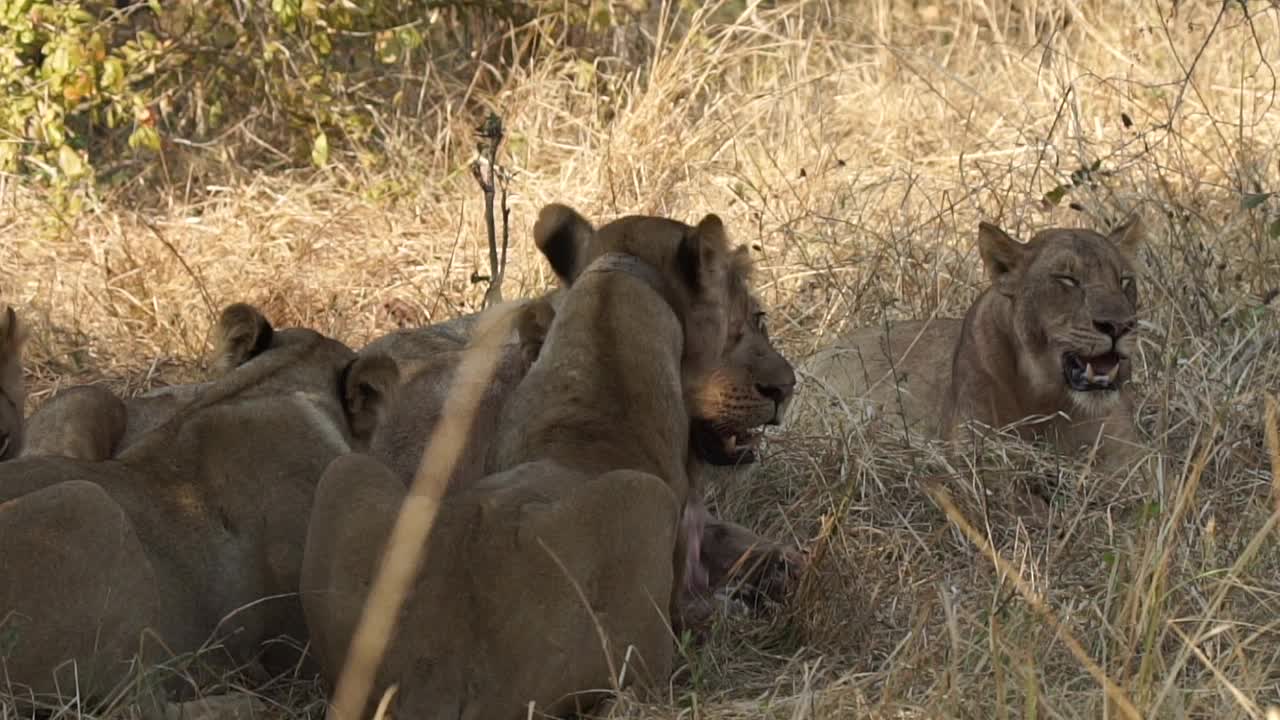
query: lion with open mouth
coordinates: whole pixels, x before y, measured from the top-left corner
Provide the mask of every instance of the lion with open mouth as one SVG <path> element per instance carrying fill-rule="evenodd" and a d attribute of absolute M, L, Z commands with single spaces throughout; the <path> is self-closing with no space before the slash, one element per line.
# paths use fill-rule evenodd
<path fill-rule="evenodd" d="M 993 224 L 980 223 L 977 240 L 990 286 L 974 301 L 963 320 L 940 318 L 857 328 L 807 360 L 803 369 L 837 404 L 860 409 L 864 417 L 886 416 L 892 423 L 949 439 L 964 422 L 996 429 L 1016 426 L 1019 435 L 1049 438 L 1064 453 L 1099 442 L 1103 462 L 1122 467 L 1134 455 L 1136 434 L 1129 384 L 1135 347 L 1139 298 L 1133 258 L 1144 239 L 1141 223 L 1136 218 L 1105 235 L 1085 229 L 1045 228 L 1024 244 Z"/>

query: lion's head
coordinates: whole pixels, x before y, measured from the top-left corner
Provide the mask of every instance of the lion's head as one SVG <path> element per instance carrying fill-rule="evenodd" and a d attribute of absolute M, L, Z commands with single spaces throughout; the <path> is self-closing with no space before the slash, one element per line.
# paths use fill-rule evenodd
<path fill-rule="evenodd" d="M 795 388 L 794 367 L 774 346 L 767 330 L 766 315 L 758 299 L 746 286 L 747 277 L 743 275 L 743 287 L 732 296 L 732 306 L 729 310 L 729 335 L 719 362 L 710 372 L 696 379 L 688 399 L 694 420 L 695 446 L 701 459 L 715 465 L 734 465 L 755 462 L 761 426 L 778 424 Z"/>
<path fill-rule="evenodd" d="M 0 461 L 15 457 L 21 449 L 23 441 L 24 419 L 24 407 L 26 396 L 22 359 L 22 351 L 26 336 L 25 329 L 21 326 L 13 309 L 7 306 L 0 314 Z"/>
<path fill-rule="evenodd" d="M 991 223 L 981 223 L 978 237 L 981 256 L 995 291 L 1010 300 L 1012 328 L 1019 350 L 1018 371 L 1031 381 L 1031 392 L 1046 397 L 1065 397 L 1077 408 L 1091 415 L 1106 413 L 1119 396 L 1118 391 L 1130 377 L 1130 358 L 1134 350 L 1138 293 L 1132 257 L 1143 238 L 1140 220 L 1134 219 L 1105 236 L 1089 230 L 1057 228 L 1041 231 L 1024 245 Z"/>
<path fill-rule="evenodd" d="M 685 335 L 682 370 L 685 399 L 692 421 L 693 448 L 700 459 L 717 466 L 753 462 L 759 427 L 779 422 L 783 408 L 794 392 L 795 376 L 791 364 L 773 347 L 766 329 L 763 310 L 750 288 L 752 264 L 745 245 L 731 250 L 722 222 L 715 214 L 707 215 L 695 226 L 660 217 L 626 216 L 597 228 L 568 206 L 552 204 L 543 209 L 534 228 L 535 241 L 564 285 L 570 285 L 588 266 L 606 254 L 620 253 L 641 258 L 653 267 L 671 270 L 659 276 L 682 280 L 663 284 L 666 299 L 684 320 Z"/>

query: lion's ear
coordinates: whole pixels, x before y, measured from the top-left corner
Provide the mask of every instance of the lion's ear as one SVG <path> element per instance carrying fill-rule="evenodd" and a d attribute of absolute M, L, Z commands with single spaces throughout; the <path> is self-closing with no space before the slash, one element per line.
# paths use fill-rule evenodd
<path fill-rule="evenodd" d="M 254 306 L 244 303 L 234 303 L 224 308 L 215 329 L 215 349 L 213 364 L 215 371 L 221 373 L 229 372 L 269 348 L 274 334 L 274 330 L 263 314 Z"/>
<path fill-rule="evenodd" d="M 19 322 L 18 318 L 12 307 L 6 306 L 4 312 L 0 314 L 0 360 L 13 356 L 19 356 L 21 352 L 27 336 L 26 330 L 23 324 Z"/>
<path fill-rule="evenodd" d="M 682 277 L 692 291 L 697 292 L 717 282 L 725 274 L 730 258 L 728 237 L 721 219 L 716 214 L 707 214 L 682 240 L 678 249 L 676 262 Z"/>
<path fill-rule="evenodd" d="M 377 353 L 366 356 L 359 356 L 348 364 L 344 370 L 342 380 L 343 402 L 353 436 L 360 440 L 367 442 L 376 428 L 389 401 L 392 392 L 400 383 L 400 369 L 394 359 L 386 355 Z"/>
<path fill-rule="evenodd" d="M 1140 215 L 1136 214 L 1115 228 L 1108 234 L 1108 238 L 1121 252 L 1130 257 L 1136 256 L 1138 249 L 1146 242 L 1146 235 L 1145 228 Z"/>
<path fill-rule="evenodd" d="M 517 326 L 517 331 L 522 357 L 526 371 L 536 360 L 546 339 L 555 316 L 555 311 L 550 302 L 542 297 L 531 301 L 523 308 Z"/>
<path fill-rule="evenodd" d="M 547 259 L 555 273 L 566 286 L 571 285 L 585 265 L 586 248 L 594 236 L 595 229 L 581 214 L 566 205 L 555 203 L 546 206 L 541 210 L 533 230 L 535 245 Z"/>
<path fill-rule="evenodd" d="M 1011 282 L 1021 270 L 1027 253 L 1027 247 L 995 225 L 987 222 L 979 222 L 978 242 L 980 253 L 988 277 L 1000 292 L 1007 295 L 1011 293 Z"/>

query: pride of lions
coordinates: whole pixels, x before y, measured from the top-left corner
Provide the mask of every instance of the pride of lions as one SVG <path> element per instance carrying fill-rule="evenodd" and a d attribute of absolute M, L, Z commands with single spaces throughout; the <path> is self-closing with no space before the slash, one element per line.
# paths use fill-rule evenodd
<path fill-rule="evenodd" d="M 411 488 L 429 439 L 442 423 L 465 422 L 465 444 L 448 477 L 429 540 L 377 672 L 371 704 L 393 685 L 392 715 L 402 718 L 524 718 L 531 705 L 553 717 L 587 710 L 623 685 L 655 693 L 669 683 L 678 633 L 701 628 L 727 607 L 716 599 L 729 592 L 783 599 L 806 566 L 802 551 L 711 515 L 703 502 L 709 468 L 755 463 L 763 426 L 781 423 L 796 390 L 796 372 L 768 337 L 746 247 L 734 247 L 716 214 L 691 225 L 661 217 L 629 216 L 595 227 L 569 206 L 544 207 L 533 229 L 534 242 L 561 283 L 555 291 L 428 327 L 392 332 L 358 351 L 307 328 L 276 328 L 253 305 L 229 304 L 216 322 L 213 370 L 208 380 L 123 399 L 96 385 L 59 391 L 25 421 L 22 349 L 28 330 L 11 308 L 0 317 L 0 596 L 0 679 L 4 696 L 37 708 L 59 696 L 107 704 L 144 676 L 158 680 L 160 696 L 178 700 L 192 675 L 246 667 L 268 672 L 318 672 L 331 690 L 343 667 L 395 519 Z M 1046 229 L 1024 243 L 983 222 L 977 240 L 990 283 L 964 317 L 853 329 L 805 362 L 806 393 L 953 441 L 958 428 L 1018 427 L 1067 451 L 1098 444 L 1108 461 L 1123 467 L 1138 445 L 1127 384 L 1138 300 L 1132 256 L 1144 238 L 1132 221 L 1104 235 L 1079 229 Z M 467 387 L 480 399 L 472 418 L 451 417 L 447 399 Z M 460 362 L 466 352 L 487 352 L 494 371 L 476 374 Z"/>

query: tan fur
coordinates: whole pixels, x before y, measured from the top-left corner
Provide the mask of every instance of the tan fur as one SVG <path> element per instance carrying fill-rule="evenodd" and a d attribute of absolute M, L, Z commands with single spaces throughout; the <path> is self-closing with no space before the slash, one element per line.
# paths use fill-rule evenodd
<path fill-rule="evenodd" d="M 161 387 L 127 399 L 122 399 L 102 386 L 78 386 L 59 391 L 41 405 L 27 420 L 23 456 L 58 456 L 90 461 L 106 460 L 116 456 L 171 418 L 211 388 L 210 381 Z M 209 364 L 215 377 L 224 375 L 264 349 L 273 335 L 264 318 L 248 318 L 253 325 L 237 330 L 235 337 L 220 337 Z"/>
<path fill-rule="evenodd" d="M 938 432 L 940 408 L 950 383 L 952 359 L 963 322 L 957 319 L 935 318 L 930 320 L 891 323 L 888 328 L 881 326 L 860 327 L 842 335 L 833 343 L 810 356 L 802 365 L 802 374 L 811 380 L 806 395 L 818 411 L 830 413 L 829 417 L 851 416 L 858 421 L 878 420 L 891 430 L 905 429 L 933 436 Z"/>
<path fill-rule="evenodd" d="M 21 456 L 57 456 L 89 461 L 99 461 L 109 459 L 115 455 L 125 434 L 128 415 L 125 402 L 108 389 L 99 385 L 83 385 L 62 390 L 48 400 L 27 420 L 26 439 Z"/>
<path fill-rule="evenodd" d="M 91 461 L 105 460 L 116 456 L 161 425 L 198 398 L 212 386 L 210 382 L 159 387 L 131 398 L 122 399 L 107 389 L 97 385 L 75 386 L 58 392 L 42 404 L 27 420 L 23 456 L 59 456 Z"/>
<path fill-rule="evenodd" d="M 985 222 L 979 229 L 979 246 L 992 286 L 982 293 L 967 313 L 953 362 L 952 380 L 941 413 L 941 436 L 951 438 L 958 423 L 974 420 L 984 427 L 1002 428 L 1035 416 L 1049 420 L 1018 428 L 1023 435 L 1048 437 L 1063 451 L 1071 452 L 1100 440 L 1107 460 L 1119 463 L 1133 454 L 1136 437 L 1130 387 L 1131 357 L 1136 348 L 1137 283 L 1132 257 L 1144 239 L 1140 221 L 1134 219 L 1106 236 L 1087 230 L 1054 228 L 1039 232 L 1025 245 Z M 1079 392 L 1070 388 L 1064 376 L 1065 352 L 1087 357 L 1114 350 L 1121 356 L 1114 391 Z M 1115 338 L 1100 328 L 1114 327 Z"/>
<path fill-rule="evenodd" d="M 991 285 L 972 305 L 963 321 L 945 319 L 894 324 L 887 335 L 881 326 L 856 329 L 806 362 L 805 369 L 815 379 L 815 395 L 825 387 L 837 397 L 826 406 L 843 404 L 856 414 L 888 416 L 895 426 L 904 419 L 909 426 L 948 439 L 962 422 L 977 421 L 979 427 L 1002 428 L 1016 424 L 1024 435 L 1049 437 L 1065 452 L 1093 443 L 1102 432 L 1103 454 L 1119 464 L 1132 454 L 1135 434 L 1128 380 L 1136 326 L 1137 292 L 1132 256 L 1143 239 L 1142 227 L 1136 219 L 1105 236 L 1086 230 L 1055 228 L 1041 231 L 1024 245 L 986 222 L 980 226 L 979 245 Z M 1113 390 L 1075 391 L 1069 386 L 1064 367 L 1066 352 L 1089 358 L 1114 350 L 1120 355 Z M 1023 422 L 1030 418 L 1049 418 L 1043 422 Z"/>
<path fill-rule="evenodd" d="M 12 308 L 6 306 L 0 313 L 0 462 L 15 457 L 21 452 L 24 441 L 24 418 L 26 394 L 22 353 L 26 338 L 26 332 Z"/>
<path fill-rule="evenodd" d="M 671 671 L 670 609 L 677 596 L 685 553 L 678 522 L 689 490 L 690 409 L 687 405 L 722 361 L 734 330 L 730 311 L 746 288 L 742 256 L 730 252 L 718 219 L 708 215 L 696 228 L 660 218 L 628 217 L 596 230 L 566 207 L 545 208 L 534 231 L 539 248 L 569 287 L 561 297 L 548 333 L 524 379 L 505 402 L 489 466 L 496 473 L 455 487 L 437 516 L 424 566 L 402 612 L 400 627 L 379 672 L 378 688 L 398 681 L 397 715 L 418 718 L 523 718 L 532 700 L 541 712 L 559 714 L 592 704 L 617 681 L 610 673 L 626 666 L 625 682 L 662 686 Z M 386 537 L 405 492 L 403 481 L 371 457 L 351 456 L 334 461 L 321 482 L 310 529 L 303 577 L 304 601 L 317 652 L 331 682 L 338 672 Z M 633 260 L 603 259 L 603 265 L 586 267 L 609 251 L 629 253 Z M 602 647 L 594 625 L 597 620 L 609 643 Z"/>
<path fill-rule="evenodd" d="M 771 343 L 760 304 L 745 285 L 732 293 L 733 302 L 728 305 L 731 336 L 717 367 L 700 379 L 686 408 L 708 428 L 701 434 L 708 444 L 706 450 L 717 462 L 735 462 L 721 451 L 719 432 L 746 437 L 752 428 L 777 419 L 793 393 L 795 380 L 792 366 Z M 413 477 L 428 437 L 440 420 L 446 396 L 455 388 L 455 372 L 464 347 L 476 325 L 477 313 L 423 328 L 396 331 L 372 342 L 361 352 L 389 353 L 409 377 L 393 396 L 384 421 L 375 431 L 369 453 L 407 484 Z M 563 293 L 557 289 L 539 299 L 511 302 L 508 307 L 523 306 L 515 332 L 503 344 L 495 375 L 484 382 L 485 388 L 465 447 L 450 481 L 452 489 L 502 468 L 489 456 L 493 451 L 500 414 L 538 354 Z M 784 587 L 797 570 L 798 551 L 753 535 L 749 542 L 720 547 L 724 535 L 712 532 L 716 521 L 703 511 L 688 514 L 687 531 L 701 533 L 701 539 L 690 537 L 686 583 L 687 601 L 707 600 L 723 584 L 712 581 L 700 558 L 704 556 L 739 555 L 748 543 L 781 562 L 763 564 L 765 569 L 735 583 L 749 594 L 756 590 L 749 585 L 757 580 L 772 587 Z M 690 476 L 700 496 L 702 478 L 713 474 L 717 468 L 699 456 Z M 574 246 L 593 257 L 599 254 L 577 229 Z M 745 283 L 750 267 L 738 255 L 738 274 Z M 710 618 L 694 611 L 683 618 L 693 623 Z M 751 466 L 736 464 L 724 466 L 733 470 Z M 774 397 L 762 395 L 760 388 L 769 388 Z M 775 570 L 783 576 L 766 576 Z"/>
<path fill-rule="evenodd" d="M 285 635 L 304 642 L 306 634 L 297 592 L 304 537 L 315 484 L 330 460 L 368 442 L 351 428 L 371 426 L 380 410 L 380 397 L 398 381 L 395 365 L 388 358 L 360 357 L 341 343 L 305 329 L 272 330 L 255 308 L 233 304 L 224 311 L 219 324 L 220 350 L 228 374 L 211 383 L 199 397 L 111 460 L 89 463 L 66 458 L 28 457 L 0 464 L 0 562 L 6 582 L 0 583 L 0 613 L 14 642 L 5 662 L 6 681 L 21 694 L 74 690 L 86 698 L 98 697 L 124 679 L 135 654 L 148 663 L 196 650 L 210 640 L 223 643 L 221 654 L 237 664 L 260 654 L 266 639 Z M 296 662 L 296 656 L 282 644 L 265 653 L 270 664 Z"/>
<path fill-rule="evenodd" d="M 509 337 L 497 344 L 502 355 L 491 378 L 459 378 L 457 372 L 463 351 L 472 339 L 479 313 L 419 329 L 398 331 L 370 343 L 359 354 L 384 353 L 395 359 L 405 378 L 389 400 L 384 420 L 375 431 L 370 446 L 370 454 L 388 466 L 403 482 L 408 483 L 416 471 L 427 440 L 440 420 L 446 397 L 462 383 L 480 383 L 485 387 L 468 435 L 470 439 L 453 473 L 453 478 L 477 478 L 483 475 L 487 457 L 497 430 L 498 417 L 507 400 L 536 357 L 554 314 L 551 298 L 516 301 L 494 308 L 519 308 L 519 321 Z"/>

